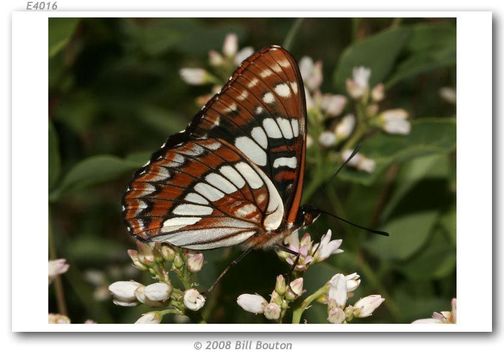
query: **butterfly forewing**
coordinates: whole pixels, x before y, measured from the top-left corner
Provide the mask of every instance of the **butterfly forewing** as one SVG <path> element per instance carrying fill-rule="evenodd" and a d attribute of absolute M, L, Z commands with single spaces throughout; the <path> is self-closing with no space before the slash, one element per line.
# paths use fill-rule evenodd
<path fill-rule="evenodd" d="M 124 215 L 131 233 L 143 240 L 166 241 L 174 245 L 192 249 L 207 249 L 234 245 L 248 241 L 256 246 L 268 242 L 268 232 L 278 232 L 293 223 L 299 207 L 303 180 L 306 127 L 306 115 L 303 84 L 296 63 L 288 52 L 278 47 L 270 47 L 256 53 L 244 61 L 219 93 L 199 112 L 185 131 L 170 137 L 149 163 L 137 172 L 124 197 Z"/>

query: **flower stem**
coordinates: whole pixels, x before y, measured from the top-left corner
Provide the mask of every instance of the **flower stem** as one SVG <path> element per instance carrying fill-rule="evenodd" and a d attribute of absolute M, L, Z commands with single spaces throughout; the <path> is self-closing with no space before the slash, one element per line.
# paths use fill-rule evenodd
<path fill-rule="evenodd" d="M 68 315 L 65 298 L 63 284 L 60 276 L 56 276 L 54 280 L 55 289 L 57 305 L 58 313 L 64 315 Z M 56 246 L 53 234 L 52 225 L 49 219 L 49 235 L 48 233 L 49 241 L 49 257 L 54 260 L 57 259 L 57 255 Z"/>
<path fill-rule="evenodd" d="M 294 310 L 292 318 L 292 323 L 295 324 L 299 324 L 301 320 L 302 315 L 307 308 L 309 308 L 312 302 L 315 301 L 322 296 L 327 293 L 329 285 L 327 283 L 312 294 L 306 298 L 296 310 Z"/>
<path fill-rule="evenodd" d="M 301 25 L 304 20 L 303 18 L 299 18 L 294 21 L 294 22 L 290 28 L 283 43 L 283 47 L 287 50 L 291 50 L 292 44 L 299 30 Z"/>

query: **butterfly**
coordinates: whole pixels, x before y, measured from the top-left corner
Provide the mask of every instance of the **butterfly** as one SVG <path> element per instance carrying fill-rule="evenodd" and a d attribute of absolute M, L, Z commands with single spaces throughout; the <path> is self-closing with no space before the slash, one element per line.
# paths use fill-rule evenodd
<path fill-rule="evenodd" d="M 149 162 L 136 172 L 123 198 L 123 214 L 129 232 L 139 240 L 161 242 L 192 250 L 206 250 L 242 244 L 248 248 L 263 248 L 278 244 L 288 235 L 312 223 L 318 215 L 314 209 L 300 206 L 302 196 L 306 153 L 307 116 L 303 81 L 295 59 L 288 51 L 278 46 L 270 46 L 259 51 L 244 60 L 220 91 L 207 102 L 184 131 L 170 136 L 158 151 L 153 154 Z"/>

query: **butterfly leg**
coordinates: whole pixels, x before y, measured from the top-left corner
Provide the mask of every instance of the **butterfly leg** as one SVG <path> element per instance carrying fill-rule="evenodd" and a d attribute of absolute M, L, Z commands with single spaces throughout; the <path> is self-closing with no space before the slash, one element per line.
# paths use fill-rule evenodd
<path fill-rule="evenodd" d="M 300 257 L 300 253 L 293 250 L 282 244 L 278 245 L 277 246 L 278 250 L 284 251 L 296 256 L 294 261 L 292 265 L 291 266 L 290 271 L 284 275 L 285 279 L 286 279 L 286 283 L 289 287 L 290 289 L 291 276 L 294 272 L 299 262 Z M 292 288 L 289 290 L 293 291 Z"/>
<path fill-rule="evenodd" d="M 239 255 L 239 256 L 226 266 L 226 267 L 220 274 L 207 291 L 205 291 L 206 295 L 210 294 L 224 276 L 230 269 L 241 261 L 244 257 L 250 253 L 253 248 L 248 248 L 243 252 Z"/>

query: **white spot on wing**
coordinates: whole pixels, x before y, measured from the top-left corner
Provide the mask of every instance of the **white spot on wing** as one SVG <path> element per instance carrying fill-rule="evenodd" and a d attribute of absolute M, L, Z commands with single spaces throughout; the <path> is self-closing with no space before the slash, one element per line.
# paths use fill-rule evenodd
<path fill-rule="evenodd" d="M 191 192 L 192 193 L 188 193 L 185 197 L 185 200 L 193 203 L 202 204 L 204 205 L 209 204 L 208 200 L 207 200 L 199 194 Z"/>
<path fill-rule="evenodd" d="M 253 168 L 248 164 L 243 162 L 240 162 L 235 165 L 236 168 L 240 173 L 246 180 L 249 185 L 252 189 L 257 189 L 263 186 L 265 184 L 264 183 L 261 179 L 261 178 Z"/>
<path fill-rule="evenodd" d="M 254 204 L 248 203 L 239 208 L 234 212 L 235 216 L 243 218 L 245 218 L 250 215 L 259 210 L 258 209 Z"/>
<path fill-rule="evenodd" d="M 235 142 L 235 146 L 239 149 L 252 160 L 252 161 L 261 166 L 267 165 L 267 155 L 265 151 L 255 142 L 247 136 L 236 138 Z"/>
<path fill-rule="evenodd" d="M 259 107 L 256 107 L 255 112 L 257 115 L 261 114 L 264 110 L 261 106 L 257 106 Z"/>
<path fill-rule="evenodd" d="M 230 194 L 238 190 L 232 183 L 222 176 L 218 174 L 214 173 L 210 173 L 205 177 L 206 181 L 215 187 L 228 194 Z"/>
<path fill-rule="evenodd" d="M 255 86 L 259 83 L 259 80 L 258 79 L 254 77 L 247 85 L 248 88 L 251 88 Z"/>
<path fill-rule="evenodd" d="M 298 86 L 296 82 L 291 82 L 290 84 L 292 89 L 294 93 L 294 94 L 298 94 Z"/>
<path fill-rule="evenodd" d="M 199 205 L 189 204 L 182 204 L 178 206 L 173 210 L 173 214 L 178 215 L 200 216 L 201 215 L 209 215 L 214 211 L 211 207 Z"/>
<path fill-rule="evenodd" d="M 165 164 L 164 165 L 164 166 L 173 167 L 178 167 L 184 163 L 185 159 L 181 154 L 175 153 L 172 160 Z"/>
<path fill-rule="evenodd" d="M 203 196 L 211 201 L 216 201 L 224 197 L 224 193 L 212 186 L 208 184 L 200 182 L 200 183 L 195 184 L 194 189 Z"/>
<path fill-rule="evenodd" d="M 289 97 L 291 93 L 289 86 L 285 83 L 281 83 L 281 84 L 276 85 L 274 89 L 277 94 L 282 97 Z"/>
<path fill-rule="evenodd" d="M 291 124 L 293 132 L 293 136 L 296 137 L 300 136 L 299 135 L 299 123 L 297 119 L 291 119 Z"/>
<path fill-rule="evenodd" d="M 201 217 L 174 217 L 164 221 L 162 231 L 165 232 L 170 232 L 178 230 L 188 225 L 193 225 L 197 223 L 197 222 L 201 220 Z"/>
<path fill-rule="evenodd" d="M 267 149 L 268 143 L 267 136 L 262 127 L 258 126 L 260 127 L 257 127 L 253 128 L 251 134 L 254 139 L 262 148 Z"/>
<path fill-rule="evenodd" d="M 263 100 L 264 102 L 269 104 L 273 103 L 275 99 L 274 95 L 270 92 L 268 92 L 263 95 Z"/>
<path fill-rule="evenodd" d="M 289 120 L 280 117 L 276 119 L 282 132 L 284 138 L 289 139 L 293 138 L 293 134 L 290 122 Z"/>
<path fill-rule="evenodd" d="M 277 168 L 281 166 L 286 166 L 291 168 L 294 169 L 297 167 L 297 158 L 295 157 L 282 157 L 275 159 L 275 160 L 272 167 Z"/>
<path fill-rule="evenodd" d="M 274 73 L 269 69 L 264 69 L 260 74 L 260 75 L 262 78 L 266 78 L 272 75 Z"/>
<path fill-rule="evenodd" d="M 263 126 L 269 138 L 281 138 L 282 134 L 278 125 L 272 118 L 267 118 L 263 120 Z"/>
<path fill-rule="evenodd" d="M 237 99 L 241 101 L 245 100 L 248 96 L 248 92 L 245 90 L 244 90 L 240 93 L 241 94 L 237 96 Z"/>
<path fill-rule="evenodd" d="M 246 231 L 223 239 L 218 241 L 204 244 L 192 244 L 185 246 L 187 249 L 196 250 L 204 250 L 217 248 L 222 247 L 227 247 L 237 245 L 245 241 L 254 235 L 257 231 Z"/>
<path fill-rule="evenodd" d="M 217 141 L 213 141 L 215 142 L 211 142 L 207 144 L 205 144 L 206 147 L 211 150 L 216 150 L 220 148 L 221 147 L 221 143 Z"/>
<path fill-rule="evenodd" d="M 237 188 L 241 188 L 245 185 L 245 181 L 241 175 L 232 167 L 228 165 L 227 165 L 220 167 L 220 172 L 232 182 Z"/>
<path fill-rule="evenodd" d="M 164 167 L 160 166 L 158 167 L 157 167 L 155 171 L 156 173 L 151 180 L 152 181 L 160 181 L 170 178 L 170 174 L 168 170 Z"/>

